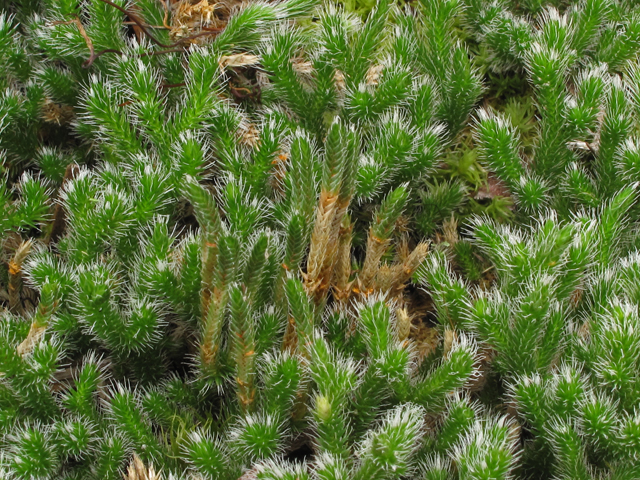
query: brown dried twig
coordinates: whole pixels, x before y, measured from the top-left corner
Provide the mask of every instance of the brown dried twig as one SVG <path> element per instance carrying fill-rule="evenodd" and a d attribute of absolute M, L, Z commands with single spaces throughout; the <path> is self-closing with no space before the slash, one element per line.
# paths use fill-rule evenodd
<path fill-rule="evenodd" d="M 147 25 L 138 18 L 136 14 L 114 3 L 110 0 L 99 0 L 115 8 L 130 18 L 132 23 L 136 25 L 149 39 L 157 45 L 164 48 L 165 50 L 140 54 L 141 57 L 176 52 L 184 52 L 187 42 L 205 36 L 216 35 L 224 29 L 213 28 L 190 36 L 182 38 L 176 42 L 171 44 L 166 44 L 157 39 L 149 30 L 151 28 L 163 28 L 172 29 L 166 23 L 168 16 L 168 9 L 165 13 L 165 17 L 163 20 L 163 26 L 153 26 Z M 88 48 L 90 53 L 89 58 L 83 62 L 82 67 L 86 69 L 90 67 L 98 58 L 107 53 L 116 53 L 122 55 L 122 51 L 115 49 L 106 49 L 96 52 L 91 39 L 87 33 L 79 18 L 68 21 L 55 21 L 51 25 L 76 25 Z"/>
<path fill-rule="evenodd" d="M 31 240 L 27 240 L 20 245 L 13 257 L 9 262 L 9 280 L 8 284 L 9 302 L 9 307 L 10 311 L 16 312 L 22 316 L 25 312 L 21 302 L 22 276 L 22 266 L 24 261 L 31 250 L 33 244 Z"/>
<path fill-rule="evenodd" d="M 133 13 L 131 11 L 117 5 L 110 0 L 99 0 L 117 9 L 126 15 L 157 45 L 166 49 L 174 48 L 183 45 L 190 40 L 209 35 L 213 35 L 221 32 L 223 29 L 213 29 L 186 37 L 183 38 L 172 44 L 167 45 L 161 42 L 148 31 L 146 25 Z M 165 12 L 165 20 L 169 13 Z M 164 25 L 168 28 L 172 28 L 167 25 Z"/>
<path fill-rule="evenodd" d="M 56 21 L 51 24 L 54 25 L 68 25 L 75 24 L 84 40 L 90 52 L 90 58 L 83 63 L 83 68 L 86 68 L 95 61 L 96 56 L 93 44 L 79 18 L 75 17 L 73 20 L 67 21 Z"/>
<path fill-rule="evenodd" d="M 167 29 L 172 28 L 162 25 L 152 25 L 146 24 L 145 26 L 146 28 L 161 29 Z M 122 24 L 131 26 L 133 25 L 137 25 L 135 22 L 131 21 L 126 21 Z"/>
<path fill-rule="evenodd" d="M 163 43 L 154 36 L 149 32 L 144 24 L 135 14 L 128 10 L 116 4 L 109 0 L 99 0 L 115 8 L 127 16 L 156 44 L 164 48 L 172 48 L 178 45 L 177 44 L 169 45 Z"/>

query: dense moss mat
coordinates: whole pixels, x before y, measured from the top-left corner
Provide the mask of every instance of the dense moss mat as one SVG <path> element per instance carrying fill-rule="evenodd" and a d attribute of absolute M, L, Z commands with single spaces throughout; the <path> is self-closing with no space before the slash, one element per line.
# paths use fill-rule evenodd
<path fill-rule="evenodd" d="M 638 182 L 640 178 L 640 9 L 630 0 L 541 1 L 531 0 L 313 1 L 37 0 L 3 3 L 0 18 L 0 237 L 0 479 L 319 479 L 640 479 L 640 278 Z"/>

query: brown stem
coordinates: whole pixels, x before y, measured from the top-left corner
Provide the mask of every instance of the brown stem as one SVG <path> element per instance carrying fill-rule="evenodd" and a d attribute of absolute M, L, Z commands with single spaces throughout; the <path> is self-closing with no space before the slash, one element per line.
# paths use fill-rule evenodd
<path fill-rule="evenodd" d="M 147 25 L 149 24 L 145 25 L 146 28 L 165 29 L 169 29 L 172 28 L 164 25 Z M 123 22 L 124 25 L 137 25 L 136 23 L 132 21 L 127 21 L 129 22 Z"/>
<path fill-rule="evenodd" d="M 105 49 L 95 53 L 92 52 L 89 58 L 84 63 L 83 61 L 82 67 L 86 69 L 90 67 L 96 60 L 104 54 L 107 53 L 117 53 L 121 55 L 124 53 L 119 50 L 115 49 Z"/>
<path fill-rule="evenodd" d="M 161 42 L 147 30 L 145 26 L 141 20 L 134 14 L 130 11 L 121 7 L 109 0 L 99 0 L 115 8 L 127 16 L 156 44 L 164 48 L 172 48 L 178 45 L 168 45 Z"/>
<path fill-rule="evenodd" d="M 182 38 L 177 42 L 168 45 L 161 42 L 148 31 L 144 24 L 135 14 L 128 10 L 121 7 L 109 0 L 99 0 L 117 9 L 126 15 L 157 45 L 167 49 L 173 48 L 182 45 L 190 40 L 200 37 L 220 33 L 223 29 L 216 29 Z"/>
<path fill-rule="evenodd" d="M 182 83 L 169 84 L 165 84 L 161 85 L 161 88 L 165 89 L 170 88 L 174 88 L 186 86 L 186 82 L 180 82 Z"/>
<path fill-rule="evenodd" d="M 344 305 L 348 303 L 351 292 L 351 283 L 349 279 L 352 272 L 351 267 L 351 250 L 353 225 L 350 220 L 349 216 L 345 215 L 339 233 L 337 258 L 333 274 L 333 289 L 334 299 Z"/>
<path fill-rule="evenodd" d="M 185 50 L 184 45 L 191 40 L 204 36 L 215 35 L 221 32 L 224 29 L 208 29 L 207 31 L 185 37 L 174 43 L 168 45 L 161 42 L 153 35 L 149 32 L 148 28 L 163 28 L 172 29 L 167 24 L 168 11 L 165 5 L 165 16 L 163 20 L 163 26 L 156 26 L 146 25 L 131 11 L 121 7 L 109 0 L 99 0 L 115 8 L 130 18 L 132 22 L 124 22 L 128 24 L 134 24 L 138 27 L 157 45 L 166 49 L 162 51 L 145 53 L 140 55 L 140 57 L 175 52 L 181 52 Z M 90 56 L 82 65 L 83 68 L 89 68 L 101 56 L 107 53 L 113 53 L 124 54 L 120 50 L 114 49 L 105 49 L 96 53 L 92 42 L 78 17 L 70 21 L 55 21 L 51 25 L 66 25 L 75 24 L 83 38 L 90 52 Z"/>
<path fill-rule="evenodd" d="M 30 251 L 32 246 L 32 240 L 27 240 L 20 245 L 13 257 L 9 262 L 9 280 L 8 284 L 9 302 L 9 311 L 16 312 L 22 316 L 25 312 L 21 300 L 22 278 L 22 264 Z"/>
<path fill-rule="evenodd" d="M 200 37 L 217 34 L 223 31 L 223 29 L 211 29 L 209 30 L 185 37 L 179 40 L 179 41 L 172 45 L 172 47 L 180 45 L 186 42 Z"/>
<path fill-rule="evenodd" d="M 93 44 L 85 29 L 80 20 L 77 17 L 72 20 L 68 21 L 55 21 L 50 25 L 66 25 L 75 24 L 84 40 L 90 52 L 90 56 L 89 60 L 88 60 L 83 63 L 83 67 L 86 68 L 85 65 L 90 59 L 93 64 L 93 58 L 95 55 Z"/>

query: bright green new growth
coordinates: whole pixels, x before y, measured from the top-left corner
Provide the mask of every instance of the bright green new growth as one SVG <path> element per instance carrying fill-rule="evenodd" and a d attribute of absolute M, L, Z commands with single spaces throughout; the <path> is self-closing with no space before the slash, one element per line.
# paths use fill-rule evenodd
<path fill-rule="evenodd" d="M 625 0 L 536 1 L 426 0 L 417 2 L 284 0 L 277 2 L 118 0 L 8 2 L 0 14 L 0 258 L 0 479 L 128 479 L 436 480 L 558 478 L 629 480 L 640 478 L 640 276 L 638 186 L 640 179 L 640 19 L 635 4 Z"/>

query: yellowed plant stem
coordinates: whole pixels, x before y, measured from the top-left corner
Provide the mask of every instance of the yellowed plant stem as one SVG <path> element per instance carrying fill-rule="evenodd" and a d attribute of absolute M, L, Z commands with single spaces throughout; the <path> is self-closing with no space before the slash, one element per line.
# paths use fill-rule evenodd
<path fill-rule="evenodd" d="M 8 284 L 9 306 L 9 310 L 21 315 L 25 314 L 21 299 L 22 279 L 22 265 L 31 250 L 33 244 L 31 240 L 27 240 L 20 245 L 16 251 L 13 257 L 9 262 L 9 280 Z"/>
<path fill-rule="evenodd" d="M 351 263 L 351 257 L 352 235 L 353 225 L 348 217 L 345 215 L 339 232 L 338 249 L 336 263 L 333 275 L 333 282 L 334 296 L 337 301 L 343 304 L 347 303 L 351 295 L 351 283 L 349 280 L 352 272 Z"/>

